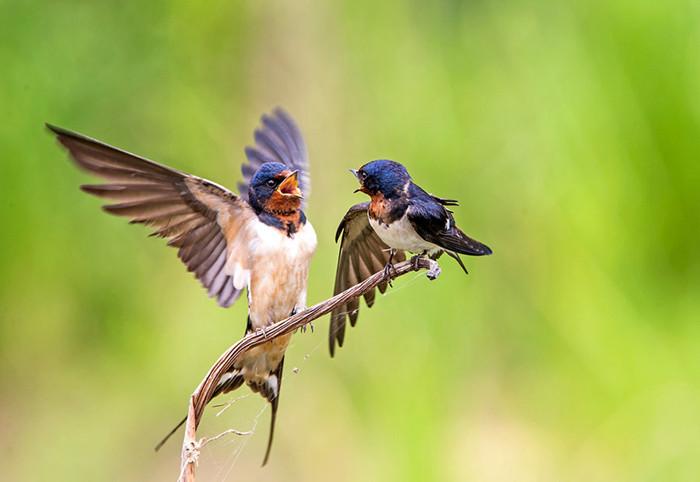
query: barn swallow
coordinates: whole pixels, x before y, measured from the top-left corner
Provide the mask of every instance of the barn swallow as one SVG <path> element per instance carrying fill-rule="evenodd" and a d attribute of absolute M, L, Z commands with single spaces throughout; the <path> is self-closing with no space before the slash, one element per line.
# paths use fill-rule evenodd
<path fill-rule="evenodd" d="M 154 162 L 81 135 L 47 124 L 78 167 L 104 179 L 107 183 L 81 186 L 82 191 L 117 202 L 103 207 L 107 212 L 129 218 L 132 222 L 154 227 L 156 231 L 151 235 L 169 239 L 168 245 L 177 248 L 180 259 L 222 307 L 230 307 L 247 288 L 248 310 L 246 333 L 261 330 L 305 307 L 309 263 L 317 245 L 316 235 L 303 210 L 310 187 L 307 152 L 302 135 L 291 117 L 279 108 L 272 115 L 262 115 L 262 126 L 254 132 L 256 145 L 245 149 L 248 162 L 242 165 L 243 179 L 236 194 L 212 182 Z M 232 391 L 245 383 L 255 392 L 260 393 L 271 405 L 271 423 L 263 466 L 267 462 L 273 438 L 282 377 L 285 351 L 291 338 L 291 334 L 279 337 L 245 352 L 232 371 L 223 375 L 216 388 L 214 396 Z M 159 446 L 180 426 L 181 421 Z"/>
<path fill-rule="evenodd" d="M 351 169 L 361 186 L 354 192 L 362 192 L 370 196 L 370 201 L 352 206 L 342 220 L 336 233 L 336 241 L 342 236 L 336 273 L 334 293 L 337 294 L 362 281 L 383 268 L 390 269 L 392 261 L 404 261 L 406 250 L 419 256 L 429 256 L 436 260 L 443 252 L 455 259 L 466 273 L 468 273 L 458 254 L 477 256 L 493 254 L 489 247 L 467 236 L 456 226 L 452 213 L 447 207 L 458 205 L 457 201 L 433 196 L 414 183 L 406 168 L 400 163 L 389 160 L 376 160 L 366 164 L 357 170 Z M 353 327 L 357 322 L 360 299 L 356 298 L 332 311 L 329 337 L 330 355 L 334 355 L 335 345 L 343 346 L 346 316 Z M 371 308 L 375 299 L 375 290 L 363 295 L 367 306 Z M 377 286 L 382 294 L 387 286 L 385 282 Z"/>

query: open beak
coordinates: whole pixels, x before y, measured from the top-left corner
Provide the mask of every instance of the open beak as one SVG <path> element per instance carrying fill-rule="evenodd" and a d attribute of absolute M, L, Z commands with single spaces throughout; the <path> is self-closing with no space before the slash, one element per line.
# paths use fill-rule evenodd
<path fill-rule="evenodd" d="M 362 192 L 367 193 L 367 192 L 362 184 L 362 182 L 359 177 L 358 170 L 354 169 L 349 169 L 349 170 L 355 177 L 361 185 L 360 188 L 356 189 L 353 193 Z"/>
<path fill-rule="evenodd" d="M 293 196 L 299 198 L 304 198 L 300 189 L 299 190 L 297 175 L 298 177 L 298 171 L 294 171 L 286 177 L 278 186 L 277 191 L 284 195 Z"/>

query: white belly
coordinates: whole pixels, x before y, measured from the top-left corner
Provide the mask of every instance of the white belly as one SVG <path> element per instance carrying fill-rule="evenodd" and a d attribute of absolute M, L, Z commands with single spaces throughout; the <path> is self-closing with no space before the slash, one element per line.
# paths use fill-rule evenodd
<path fill-rule="evenodd" d="M 309 263 L 317 245 L 316 235 L 311 224 L 307 222 L 302 229 L 291 238 L 279 230 L 260 223 L 256 224 L 253 244 L 250 248 L 252 264 L 248 286 L 249 318 L 253 330 L 259 330 L 273 323 L 287 318 L 295 308 L 304 308 L 306 301 L 306 289 Z M 285 352 L 291 338 L 290 333 L 247 351 L 236 363 L 236 367 L 248 383 L 257 384 L 263 383 L 277 367 Z"/>
<path fill-rule="evenodd" d="M 250 320 L 254 329 L 259 329 L 286 318 L 297 307 L 304 307 L 306 300 L 306 290 L 309 264 L 317 243 L 315 233 L 311 224 L 307 222 L 302 229 L 291 238 L 276 228 L 260 224 L 256 238 L 256 244 L 253 250 L 253 267 L 248 288 Z"/>
<path fill-rule="evenodd" d="M 426 241 L 417 234 L 406 215 L 387 226 L 369 217 L 370 224 L 382 241 L 392 248 L 417 253 L 439 249 L 439 247 Z"/>

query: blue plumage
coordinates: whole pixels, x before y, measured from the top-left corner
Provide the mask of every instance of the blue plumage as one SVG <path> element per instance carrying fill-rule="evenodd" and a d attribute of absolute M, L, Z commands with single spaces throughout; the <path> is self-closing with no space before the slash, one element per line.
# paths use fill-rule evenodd
<path fill-rule="evenodd" d="M 404 166 L 397 162 L 389 160 L 375 160 L 361 167 L 355 174 L 361 185 L 359 190 L 369 195 L 371 200 L 368 210 L 369 222 L 382 240 L 393 249 L 411 251 L 420 254 L 439 255 L 443 250 L 459 261 L 457 254 L 463 254 L 475 256 L 487 255 L 493 253 L 489 247 L 467 236 L 456 225 L 452 213 L 446 206 L 456 205 L 456 201 L 443 199 L 430 194 L 413 182 L 410 175 Z"/>
<path fill-rule="evenodd" d="M 309 263 L 316 246 L 316 234 L 302 211 L 310 183 L 305 143 L 298 128 L 290 116 L 279 108 L 262 118 L 262 126 L 255 131 L 255 146 L 245 149 L 248 160 L 242 167 L 243 181 L 239 184 L 240 196 L 212 182 L 154 162 L 58 127 L 47 125 L 79 167 L 102 178 L 104 183 L 81 186 L 85 192 L 112 201 L 104 207 L 106 211 L 155 228 L 153 235 L 169 239 L 168 245 L 178 249 L 178 256 L 222 307 L 230 307 L 246 288 L 248 293 L 248 324 L 246 332 L 263 329 L 306 305 L 306 288 Z M 266 344 L 247 351 L 218 382 L 211 397 L 234 390 L 245 383 L 269 402 L 272 409 L 269 437 L 263 465 L 267 461 L 271 450 L 283 371 L 284 356 L 291 334 L 278 337 Z M 182 424 L 184 420 L 164 438 L 159 447 Z"/>
<path fill-rule="evenodd" d="M 405 167 L 399 163 L 391 160 L 375 160 L 362 167 L 358 172 L 358 178 L 366 189 L 373 192 L 380 192 L 387 198 L 400 196 L 406 183 L 410 181 L 411 177 Z"/>
<path fill-rule="evenodd" d="M 259 168 L 251 180 L 248 189 L 248 199 L 250 204 L 258 213 L 263 210 L 265 204 L 273 194 L 279 182 L 278 178 L 284 179 L 283 173 L 288 167 L 279 162 L 266 162 Z"/>
<path fill-rule="evenodd" d="M 456 225 L 452 213 L 447 207 L 457 205 L 457 201 L 440 198 L 430 194 L 414 183 L 405 167 L 397 162 L 389 160 L 376 160 L 366 164 L 357 170 L 351 170 L 360 183 L 359 191 L 368 194 L 371 201 L 351 206 L 341 222 L 336 235 L 336 240 L 341 236 L 341 242 L 334 289 L 336 295 L 356 284 L 363 281 L 381 269 L 390 269 L 391 263 L 406 260 L 405 251 L 436 258 L 445 253 L 456 260 L 466 273 L 466 269 L 459 256 L 463 254 L 478 256 L 492 254 L 491 248 L 465 235 Z M 332 311 L 329 335 L 329 348 L 332 357 L 335 352 L 335 346 L 343 346 L 347 319 L 353 327 L 358 320 L 359 299 L 351 299 Z M 372 306 L 375 300 L 374 290 L 363 294 L 368 307 Z M 377 286 L 381 292 L 385 292 L 386 284 Z"/>

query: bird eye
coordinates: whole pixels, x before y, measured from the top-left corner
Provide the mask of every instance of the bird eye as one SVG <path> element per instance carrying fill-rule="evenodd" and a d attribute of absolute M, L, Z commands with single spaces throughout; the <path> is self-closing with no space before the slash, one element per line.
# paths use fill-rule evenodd
<path fill-rule="evenodd" d="M 365 171 L 361 171 L 360 174 L 360 176 L 363 180 L 367 178 L 367 173 Z"/>
<path fill-rule="evenodd" d="M 272 187 L 274 187 L 276 183 L 275 180 L 271 179 L 266 182 L 267 186 Z"/>

